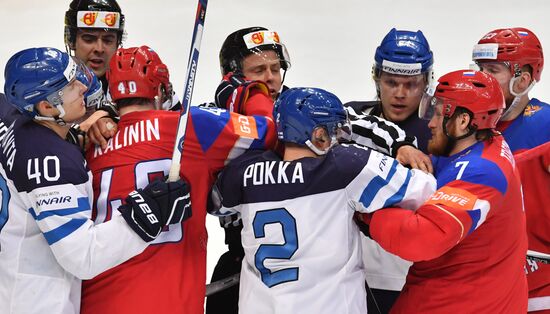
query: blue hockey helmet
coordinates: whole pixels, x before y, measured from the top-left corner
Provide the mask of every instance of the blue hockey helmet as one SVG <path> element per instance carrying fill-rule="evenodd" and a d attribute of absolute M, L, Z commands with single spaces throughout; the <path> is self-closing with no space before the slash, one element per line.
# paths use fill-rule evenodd
<path fill-rule="evenodd" d="M 338 131 L 349 127 L 348 124 L 347 114 L 340 100 L 333 94 L 322 89 L 314 88 L 291 88 L 281 94 L 274 105 L 274 116 L 276 120 L 277 128 L 277 134 L 280 141 L 309 146 L 314 152 L 320 155 L 324 153 L 313 148 L 311 142 L 313 130 L 319 127 L 324 128 L 335 144 Z"/>
<path fill-rule="evenodd" d="M 4 76 L 5 80 L 4 91 L 10 103 L 26 116 L 34 118 L 39 114 L 34 107 L 40 101 L 45 100 L 58 107 L 62 114 L 58 117 L 61 118 L 64 114 L 64 110 L 59 107 L 63 105 L 62 96 L 62 89 L 79 76 L 86 76 L 89 83 L 93 80 L 90 79 L 91 72 L 82 64 L 75 61 L 66 53 L 54 48 L 42 47 L 44 48 L 31 48 L 20 51 L 11 57 L 6 64 Z"/>
<path fill-rule="evenodd" d="M 433 63 L 433 54 L 430 49 L 428 41 L 420 30 L 416 32 L 401 30 L 396 30 L 394 27 L 384 38 L 375 53 L 375 62 L 373 74 L 375 77 L 379 77 L 381 71 L 392 74 L 412 76 L 429 72 L 430 80 Z"/>

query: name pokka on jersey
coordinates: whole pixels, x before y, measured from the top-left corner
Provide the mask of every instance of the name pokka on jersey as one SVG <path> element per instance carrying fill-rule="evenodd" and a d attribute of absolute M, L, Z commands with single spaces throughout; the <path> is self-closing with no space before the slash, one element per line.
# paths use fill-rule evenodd
<path fill-rule="evenodd" d="M 160 131 L 158 118 L 151 120 L 145 120 L 139 121 L 132 125 L 130 125 L 122 130 L 117 132 L 107 143 L 107 147 L 103 150 L 100 146 L 96 145 L 94 151 L 94 158 L 103 154 L 142 142 L 151 141 L 156 141 L 160 140 Z"/>
<path fill-rule="evenodd" d="M 243 186 L 246 187 L 252 185 L 256 186 L 259 185 L 275 184 L 304 183 L 304 175 L 301 162 L 296 162 L 294 163 L 286 161 L 264 161 L 260 162 L 257 162 L 246 167 L 243 177 Z"/>

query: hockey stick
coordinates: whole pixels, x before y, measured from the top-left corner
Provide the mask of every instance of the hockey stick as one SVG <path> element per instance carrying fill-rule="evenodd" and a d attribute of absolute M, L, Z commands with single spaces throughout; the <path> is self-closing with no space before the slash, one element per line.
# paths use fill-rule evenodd
<path fill-rule="evenodd" d="M 240 279 L 240 273 L 238 273 L 233 275 L 206 285 L 206 297 L 210 296 L 218 292 L 222 291 L 239 283 Z"/>
<path fill-rule="evenodd" d="M 178 123 L 177 134 L 175 140 L 171 165 L 169 172 L 168 181 L 173 182 L 179 179 L 180 166 L 180 161 L 183 150 L 185 136 L 189 112 L 197 67 L 201 42 L 204 26 L 207 4 L 207 0 L 199 0 L 197 10 L 194 28 L 192 38 L 192 43 L 189 57 L 184 94 L 180 116 Z"/>
<path fill-rule="evenodd" d="M 535 251 L 529 250 L 527 252 L 527 259 L 537 262 L 546 264 L 550 264 L 550 254 L 543 253 Z"/>

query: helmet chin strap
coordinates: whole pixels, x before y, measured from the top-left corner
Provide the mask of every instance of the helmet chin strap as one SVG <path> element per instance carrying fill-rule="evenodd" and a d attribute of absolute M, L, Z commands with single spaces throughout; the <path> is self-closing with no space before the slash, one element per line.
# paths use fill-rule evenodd
<path fill-rule="evenodd" d="M 65 115 L 66 113 L 63 107 L 63 105 L 59 104 L 61 105 L 55 105 L 56 109 L 58 109 L 60 113 L 59 115 L 51 117 L 49 117 L 38 115 L 35 116 L 34 119 L 42 121 L 52 121 L 57 123 L 58 125 L 63 126 L 67 125 L 66 121 L 62 119 Z"/>
<path fill-rule="evenodd" d="M 333 146 L 337 144 L 337 140 L 335 136 L 332 136 L 331 139 L 331 143 L 329 147 L 328 147 L 324 150 L 322 150 L 316 147 L 311 141 L 312 140 L 308 140 L 304 143 L 308 146 L 309 149 L 313 151 L 316 155 L 321 156 L 325 155 Z"/>
<path fill-rule="evenodd" d="M 509 116 L 514 109 L 518 106 L 523 95 L 527 94 L 534 86 L 536 84 L 536 80 L 533 80 L 529 86 L 523 91 L 519 93 L 516 93 L 513 88 L 515 82 L 519 77 L 520 76 L 516 76 L 511 79 L 509 83 L 509 87 L 510 93 L 514 96 L 515 96 L 510 106 L 507 107 L 500 119 L 500 120 L 504 120 L 507 116 Z"/>

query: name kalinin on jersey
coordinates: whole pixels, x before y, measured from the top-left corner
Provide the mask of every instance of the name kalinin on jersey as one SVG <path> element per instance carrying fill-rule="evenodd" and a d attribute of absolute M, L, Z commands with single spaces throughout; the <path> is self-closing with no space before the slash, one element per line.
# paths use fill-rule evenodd
<path fill-rule="evenodd" d="M 255 185 L 299 183 L 304 183 L 303 171 L 301 162 L 297 162 L 293 163 L 284 161 L 264 161 L 262 162 L 257 162 L 246 167 L 243 177 L 243 186 Z M 291 173 L 290 176 L 286 173 Z"/>
<path fill-rule="evenodd" d="M 108 152 L 132 145 L 141 142 L 157 140 L 160 140 L 160 131 L 158 117 L 153 120 L 143 120 L 138 122 L 123 129 L 123 134 L 119 130 L 112 138 L 108 140 L 106 149 L 101 149 L 101 147 L 96 145 L 94 152 L 94 158 Z"/>
<path fill-rule="evenodd" d="M 13 128 L 14 122 L 8 128 L 4 122 L 0 120 L 0 145 L 2 149 L 2 154 L 6 156 L 8 166 L 11 172 L 14 162 L 16 153 L 15 136 L 13 132 Z"/>

